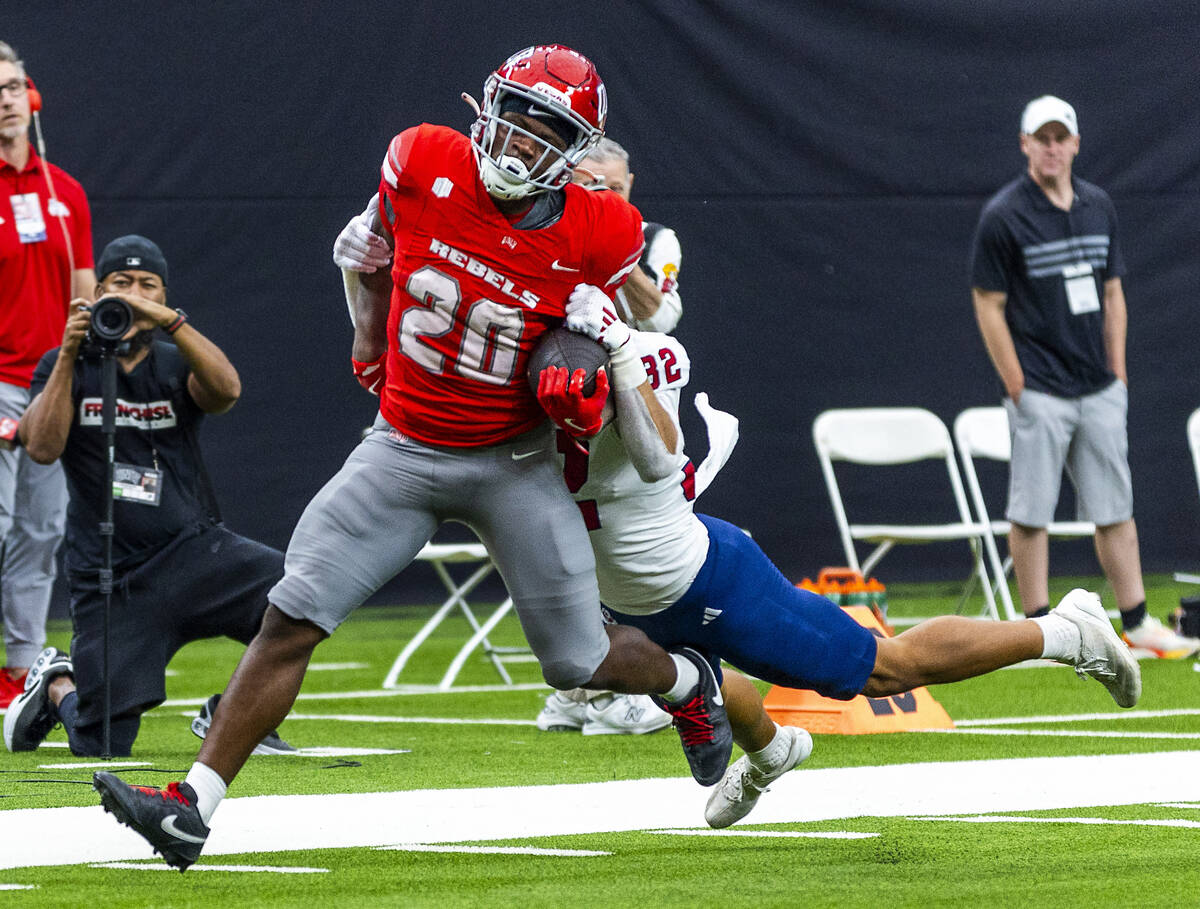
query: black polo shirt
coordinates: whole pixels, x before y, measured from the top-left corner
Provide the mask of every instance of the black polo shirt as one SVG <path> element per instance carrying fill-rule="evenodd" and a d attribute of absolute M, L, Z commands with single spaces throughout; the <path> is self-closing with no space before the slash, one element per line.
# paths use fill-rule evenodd
<path fill-rule="evenodd" d="M 190 367 L 174 345 L 160 341 L 153 343 L 149 354 L 128 374 L 117 364 L 117 413 L 114 455 L 117 462 L 146 467 L 156 466 L 163 471 L 161 500 L 158 506 L 114 500 L 113 565 L 120 572 L 138 565 L 184 530 L 215 523 L 195 436 L 204 415 L 185 388 Z M 76 360 L 72 393 L 74 418 L 61 459 L 70 493 L 65 534 L 67 568 L 72 572 L 92 572 L 101 568 L 103 551 L 99 528 L 104 512 L 104 489 L 107 459 L 101 422 L 102 376 L 100 360 L 83 354 Z M 43 356 L 32 378 L 32 395 L 44 389 L 57 357 L 57 347 Z"/>
<path fill-rule="evenodd" d="M 1116 378 L 1109 368 L 1104 341 L 1104 282 L 1125 274 L 1125 267 L 1118 240 L 1116 212 L 1109 196 L 1100 188 L 1073 175 L 1074 200 L 1069 212 L 1056 207 L 1026 172 L 996 193 L 983 208 L 973 241 L 970 270 L 972 286 L 985 291 L 1002 291 L 1007 295 L 1005 316 L 1025 378 L 1025 387 L 1063 397 L 1078 397 L 1105 388 Z M 1067 291 L 1067 279 L 1090 265 L 1100 307 L 1092 311 L 1073 314 Z"/>

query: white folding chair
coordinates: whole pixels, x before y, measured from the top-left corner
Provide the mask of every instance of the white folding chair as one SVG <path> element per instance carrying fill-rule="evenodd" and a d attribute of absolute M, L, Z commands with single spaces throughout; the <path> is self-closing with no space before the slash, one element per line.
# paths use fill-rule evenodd
<path fill-rule="evenodd" d="M 1198 489 L 1200 491 L 1200 407 L 1190 415 L 1187 424 L 1187 435 L 1195 470 Z"/>
<path fill-rule="evenodd" d="M 985 544 L 999 596 L 1009 619 L 1020 618 L 1013 605 L 1007 579 L 1012 567 L 1012 560 L 1010 555 L 1001 562 L 996 541 L 996 536 L 1006 536 L 1012 527 L 1007 520 L 990 519 L 974 463 L 976 456 L 1006 463 L 1011 462 L 1011 443 L 1007 414 L 1003 407 L 977 407 L 966 409 L 955 418 L 954 435 L 962 463 L 963 471 L 977 516 L 986 528 Z M 1068 539 L 1095 535 L 1095 523 L 1083 521 L 1052 521 L 1047 527 L 1047 533 L 1053 539 Z"/>
<path fill-rule="evenodd" d="M 416 557 L 417 560 L 429 562 L 449 592 L 448 598 L 405 646 L 396 658 L 382 685 L 386 689 L 402 688 L 398 680 L 410 658 L 450 613 L 457 607 L 471 626 L 473 633 L 456 654 L 436 688 L 441 691 L 451 690 L 462 667 L 472 652 L 481 645 L 505 685 L 512 685 L 512 679 L 504 664 L 505 660 L 523 660 L 531 652 L 525 647 L 497 647 L 490 642 L 488 636 L 496 626 L 513 609 L 513 601 L 509 597 L 481 623 L 465 598 L 496 568 L 482 543 L 430 543 L 426 544 Z M 445 566 L 451 563 L 472 563 L 478 565 L 470 575 L 460 582 L 452 577 Z"/>
<path fill-rule="evenodd" d="M 1200 409 L 1196 409 L 1190 416 L 1187 422 L 1187 437 L 1194 464 L 1198 489 L 1200 489 Z M 1175 572 L 1174 580 L 1181 583 L 1200 584 L 1200 573 L 1186 572 Z"/>
<path fill-rule="evenodd" d="M 818 415 L 813 425 L 813 437 L 849 566 L 866 576 L 896 544 L 920 544 L 959 540 L 968 541 L 974 562 L 973 572 L 982 583 L 988 616 L 999 618 L 983 557 L 986 527 L 971 518 L 948 431 L 942 421 L 930 411 L 919 408 L 888 407 L 828 410 Z M 957 520 L 939 524 L 851 524 L 847 518 L 843 498 L 833 468 L 834 460 L 872 466 L 899 465 L 922 460 L 940 460 L 944 462 Z M 855 540 L 877 544 L 869 556 L 860 562 L 855 547 Z"/>

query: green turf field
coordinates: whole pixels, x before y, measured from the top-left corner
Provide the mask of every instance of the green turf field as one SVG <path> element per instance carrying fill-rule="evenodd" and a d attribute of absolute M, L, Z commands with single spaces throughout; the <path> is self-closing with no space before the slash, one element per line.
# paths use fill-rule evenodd
<path fill-rule="evenodd" d="M 954 732 L 818 737 L 811 759 L 775 785 L 745 822 L 714 836 L 703 820 L 707 791 L 692 782 L 672 730 L 641 737 L 540 733 L 532 723 L 545 695 L 534 663 L 509 663 L 517 688 L 445 693 L 385 693 L 379 687 L 395 655 L 431 610 L 364 609 L 318 650 L 300 700 L 280 732 L 297 747 L 346 750 L 308 756 L 252 758 L 217 814 L 205 856 L 183 876 L 133 853 L 116 859 L 125 830 L 100 811 L 88 781 L 97 762 L 73 759 L 60 729 L 34 754 L 0 754 L 0 879 L 4 906 L 825 906 L 1185 906 L 1200 899 L 1200 676 L 1191 662 L 1143 662 L 1144 696 L 1134 711 L 1118 710 L 1102 687 L 1061 667 L 1018 668 L 931 691 L 959 726 Z M 236 644 L 206 641 L 184 649 L 172 664 L 166 705 L 146 715 L 130 766 L 116 769 L 131 782 L 161 785 L 186 773 L 198 745 L 187 723 L 205 697 L 221 689 L 240 653 Z M 447 620 L 401 676 L 405 684 L 434 684 L 467 634 L 465 621 Z M 955 585 L 892 586 L 890 615 L 928 615 L 954 608 Z M 1152 577 L 1151 610 L 1163 615 L 1190 589 Z M 499 679 L 478 654 L 467 662 L 458 684 L 491 689 Z M 510 617 L 492 635 L 496 644 L 521 644 L 517 622 Z M 50 642 L 66 648 L 70 629 L 55 624 Z M 1051 593 L 1063 594 L 1075 581 L 1059 578 Z M 78 857 L 92 847 L 110 855 Z"/>

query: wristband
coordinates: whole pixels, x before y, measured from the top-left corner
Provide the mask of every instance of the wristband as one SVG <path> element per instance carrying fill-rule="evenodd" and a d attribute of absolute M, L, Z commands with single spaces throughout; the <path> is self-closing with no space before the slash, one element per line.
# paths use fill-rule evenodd
<path fill-rule="evenodd" d="M 163 329 L 167 335 L 173 335 L 182 325 L 188 321 L 188 316 L 182 309 L 176 308 L 177 318 Z"/>
<path fill-rule="evenodd" d="M 615 392 L 625 391 L 635 389 L 648 379 L 647 372 L 640 358 L 636 355 L 632 338 L 616 351 L 610 354 L 608 367 L 611 389 Z"/>
<path fill-rule="evenodd" d="M 386 367 L 385 362 L 387 354 L 386 350 L 376 360 L 368 362 L 360 361 L 352 357 L 351 359 L 353 374 L 362 387 L 373 394 L 378 395 L 386 380 Z"/>

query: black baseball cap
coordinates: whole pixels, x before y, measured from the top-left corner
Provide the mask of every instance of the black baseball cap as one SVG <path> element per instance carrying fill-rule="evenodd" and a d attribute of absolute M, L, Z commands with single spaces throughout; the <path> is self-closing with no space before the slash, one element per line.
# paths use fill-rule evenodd
<path fill-rule="evenodd" d="M 158 275 L 166 286 L 168 282 L 168 269 L 166 260 L 160 248 L 152 241 L 142 236 L 134 234 L 117 238 L 105 246 L 97 262 L 97 280 L 102 281 L 113 272 L 125 270 L 137 270 L 149 272 Z"/>

